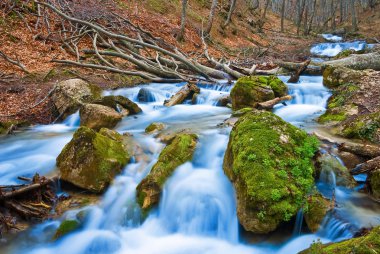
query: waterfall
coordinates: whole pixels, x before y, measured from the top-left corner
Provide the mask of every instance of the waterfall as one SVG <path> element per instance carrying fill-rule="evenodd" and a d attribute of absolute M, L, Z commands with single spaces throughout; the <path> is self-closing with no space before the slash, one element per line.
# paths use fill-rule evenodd
<path fill-rule="evenodd" d="M 304 216 L 303 215 L 303 210 L 302 208 L 297 212 L 295 224 L 293 231 L 293 236 L 300 236 L 301 234 L 302 227 L 303 223 Z"/>

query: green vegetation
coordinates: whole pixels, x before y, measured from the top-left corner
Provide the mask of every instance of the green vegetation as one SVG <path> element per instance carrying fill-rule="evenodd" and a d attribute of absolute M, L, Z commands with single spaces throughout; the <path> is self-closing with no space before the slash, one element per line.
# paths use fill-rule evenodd
<path fill-rule="evenodd" d="M 331 208 L 331 206 L 330 201 L 325 198 L 319 193 L 313 193 L 315 194 L 309 196 L 307 200 L 307 205 L 307 209 L 304 209 L 304 216 L 306 223 L 308 227 L 312 232 L 316 232 L 319 228 L 323 220 L 327 213 Z"/>
<path fill-rule="evenodd" d="M 76 220 L 66 220 L 61 223 L 54 236 L 54 240 L 58 239 L 67 234 L 79 228 L 80 225 L 78 221 Z"/>
<path fill-rule="evenodd" d="M 243 209 L 245 214 L 249 214 L 249 221 L 244 227 L 248 230 L 259 233 L 266 233 L 274 230 L 281 221 L 288 221 L 300 208 L 304 202 L 307 195 L 314 183 L 313 174 L 314 168 L 311 160 L 318 148 L 319 144 L 318 140 L 314 137 L 286 122 L 272 113 L 263 111 L 253 111 L 242 116 L 236 124 L 232 132 L 224 161 L 224 169 L 229 178 L 233 181 L 238 197 L 238 210 Z M 256 219 L 260 220 L 260 225 L 250 224 Z M 239 203 L 244 199 L 245 203 Z M 245 219 L 239 218 L 241 222 Z"/>
<path fill-rule="evenodd" d="M 357 138 L 367 140 L 374 142 L 378 142 L 377 137 L 377 133 L 380 127 L 380 112 L 375 112 L 375 113 L 358 116 L 356 119 L 348 123 L 343 126 L 342 135 L 349 138 Z"/>

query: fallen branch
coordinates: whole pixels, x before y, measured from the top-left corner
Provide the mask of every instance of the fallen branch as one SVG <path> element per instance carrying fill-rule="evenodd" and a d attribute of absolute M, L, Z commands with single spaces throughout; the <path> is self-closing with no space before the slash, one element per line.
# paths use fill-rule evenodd
<path fill-rule="evenodd" d="M 199 93 L 200 91 L 200 90 L 196 85 L 196 84 L 189 83 L 185 85 L 181 88 L 181 89 L 168 100 L 167 99 L 164 103 L 164 106 L 170 107 L 181 103 L 188 98 L 190 99 L 195 93 Z"/>
<path fill-rule="evenodd" d="M 359 174 L 366 173 L 379 169 L 380 169 L 380 156 L 379 156 L 377 157 L 376 157 L 363 163 L 359 164 L 353 169 L 351 170 L 351 174 L 355 175 Z"/>
<path fill-rule="evenodd" d="M 28 74 L 30 73 L 25 66 L 26 65 L 24 65 L 17 59 L 18 60 L 14 60 L 5 54 L 4 52 L 0 51 L 0 57 L 1 57 L 7 61 L 8 62 L 18 67 L 24 72 Z"/>
<path fill-rule="evenodd" d="M 262 102 L 257 104 L 257 108 L 259 109 L 263 109 L 267 110 L 271 109 L 277 104 L 281 102 L 291 100 L 292 98 L 292 96 L 290 95 L 286 95 L 288 96 L 278 97 L 276 98 L 268 101 Z"/>
<path fill-rule="evenodd" d="M 303 64 L 303 63 L 285 62 L 277 62 L 276 64 L 280 67 L 285 69 L 289 71 L 297 71 Z M 303 72 L 304 74 L 311 75 L 322 75 L 322 70 L 321 66 L 313 65 L 308 65 L 304 71 Z"/>
<path fill-rule="evenodd" d="M 352 153 L 357 155 L 362 156 L 369 158 L 374 158 L 380 156 L 380 147 L 375 145 L 366 144 L 350 143 L 343 143 L 339 145 L 339 150 Z"/>
<path fill-rule="evenodd" d="M 297 83 L 299 80 L 300 75 L 306 70 L 308 65 L 309 65 L 311 60 L 308 60 L 304 62 L 297 70 L 294 74 L 291 74 L 291 76 L 289 80 L 286 82 L 293 83 Z"/>

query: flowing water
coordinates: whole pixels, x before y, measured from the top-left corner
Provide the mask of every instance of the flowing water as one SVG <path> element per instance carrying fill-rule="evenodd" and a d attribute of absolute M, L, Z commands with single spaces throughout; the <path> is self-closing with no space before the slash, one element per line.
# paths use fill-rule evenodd
<path fill-rule="evenodd" d="M 67 212 L 59 220 L 50 220 L 33 227 L 0 249 L 1 253 L 76 254 L 99 253 L 165 254 L 218 253 L 295 253 L 307 247 L 315 240 L 319 239 L 323 242 L 335 241 L 352 237 L 361 228 L 380 224 L 380 207 L 363 194 L 340 186 L 336 186 L 335 175 L 328 173 L 317 182 L 316 186 L 327 197 L 335 196 L 337 207 L 327 215 L 320 230 L 315 234 L 306 233 L 303 228 L 303 212 L 299 211 L 294 227 L 294 232 L 281 241 L 264 241 L 253 245 L 240 238 L 233 187 L 223 172 L 222 166 L 224 153 L 228 142 L 230 127 L 216 127 L 232 114 L 230 109 L 216 106 L 219 98 L 229 93 L 233 86 L 227 84 L 213 85 L 202 85 L 200 94 L 193 105 L 189 102 L 169 108 L 162 106 L 164 101 L 177 91 L 183 84 L 151 84 L 132 88 L 128 88 L 105 92 L 105 94 L 123 95 L 138 103 L 143 110 L 141 115 L 126 117 L 115 129 L 121 133 L 130 132 L 138 145 L 140 151 L 125 168 L 102 197 L 98 204 Z M 0 141 L 0 174 L 1 184 L 16 183 L 19 175 L 30 176 L 37 172 L 44 175 L 56 172 L 55 159 L 65 144 L 69 141 L 79 124 L 79 116 L 77 112 L 63 123 L 45 126 L 38 126 Z M 193 160 L 180 166 L 165 184 L 159 207 L 150 212 L 146 220 L 142 222 L 140 210 L 135 200 L 135 188 L 155 163 L 164 145 L 151 135 L 144 134 L 144 129 L 152 122 L 163 122 L 168 125 L 168 132 L 189 129 L 199 135 L 199 143 Z M 322 86 L 322 77 L 301 76 L 300 82 L 296 84 L 287 84 L 293 99 L 285 105 L 277 105 L 274 112 L 286 120 L 309 131 L 313 130 L 318 125 L 312 120 L 324 112 L 330 92 Z M 60 222 L 66 219 L 74 219 L 80 217 L 84 225 L 78 230 L 69 234 L 54 242 L 51 239 Z M 286 82 L 288 77 L 279 77 Z M 143 97 L 149 102 L 140 102 Z"/>

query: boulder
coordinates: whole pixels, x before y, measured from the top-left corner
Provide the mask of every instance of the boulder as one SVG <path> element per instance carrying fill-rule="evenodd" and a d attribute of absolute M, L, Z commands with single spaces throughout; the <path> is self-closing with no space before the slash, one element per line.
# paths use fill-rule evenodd
<path fill-rule="evenodd" d="M 52 95 L 52 99 L 55 106 L 62 118 L 63 119 L 79 110 L 79 109 L 83 103 L 89 103 L 93 101 L 101 98 L 102 90 L 95 85 L 90 84 L 83 80 L 79 79 L 71 79 L 58 83 Z"/>
<path fill-rule="evenodd" d="M 323 74 L 323 84 L 329 88 L 334 88 L 344 84 L 351 83 L 357 83 L 364 74 L 362 71 L 359 71 L 351 69 L 344 67 L 340 67 L 328 66 L 324 69 Z"/>
<path fill-rule="evenodd" d="M 122 115 L 113 109 L 109 107 L 97 104 L 86 104 L 80 108 L 80 125 L 85 126 L 91 128 L 95 130 L 100 130 L 102 127 L 111 128 L 115 127 L 118 122 L 122 120 Z"/>
<path fill-rule="evenodd" d="M 356 186 L 356 182 L 352 175 L 351 175 L 349 170 L 343 165 L 341 163 L 336 157 L 328 153 L 324 153 L 317 156 L 316 161 L 317 174 L 316 174 L 318 179 L 323 178 L 329 178 L 327 180 L 331 179 L 332 172 L 335 176 L 336 185 L 343 186 L 348 188 L 352 188 Z"/>
<path fill-rule="evenodd" d="M 312 159 L 319 146 L 318 140 L 300 129 L 286 122 L 271 112 L 254 110 L 243 114 L 233 128 L 225 155 L 223 167 L 225 173 L 232 182 L 236 191 L 238 219 L 245 230 L 260 234 L 264 234 L 275 230 L 281 222 L 288 221 L 295 215 L 302 205 L 314 183 L 313 173 L 314 169 Z"/>
<path fill-rule="evenodd" d="M 62 222 L 56 231 L 53 238 L 56 240 L 60 238 L 69 233 L 74 231 L 80 227 L 80 223 L 76 220 L 66 220 Z"/>
<path fill-rule="evenodd" d="M 26 127 L 30 125 L 30 123 L 26 121 L 21 121 L 14 120 L 10 121 L 4 121 L 0 122 L 0 136 L 2 136 L 10 134 L 15 130 L 19 128 L 21 128 Z"/>
<path fill-rule="evenodd" d="M 120 173 L 123 168 L 130 158 L 123 145 L 120 141 L 117 141 L 86 127 L 80 127 L 74 134 L 72 139 L 63 149 L 57 159 L 57 166 L 60 172 L 62 180 L 69 182 L 77 186 L 90 191 L 99 193 L 105 190 L 105 189 L 116 175 Z"/>
<path fill-rule="evenodd" d="M 278 78 L 274 76 L 249 76 L 245 77 L 239 78 L 234 87 L 231 91 L 231 96 L 232 106 L 233 110 L 237 110 L 242 108 L 251 107 L 256 107 L 257 103 L 267 101 L 275 98 L 276 97 L 281 97 L 287 95 L 287 86 Z"/>
<path fill-rule="evenodd" d="M 364 235 L 359 237 L 346 240 L 340 242 L 323 244 L 319 241 L 315 242 L 307 249 L 298 253 L 301 254 L 341 254 L 351 254 L 358 253 L 363 254 L 378 253 L 380 249 L 380 227 L 376 227 L 369 232 Z"/>
<path fill-rule="evenodd" d="M 370 192 L 372 196 L 373 197 L 377 200 L 380 200 L 380 164 L 377 169 L 373 171 L 371 171 L 368 175 L 368 183 Z"/>
<path fill-rule="evenodd" d="M 314 233 L 318 231 L 323 220 L 326 215 L 333 207 L 333 205 L 331 201 L 323 197 L 320 193 L 316 193 L 316 194 L 309 196 L 307 200 L 307 210 L 304 214 L 305 221 L 310 231 Z"/>
<path fill-rule="evenodd" d="M 227 106 L 227 104 L 231 103 L 231 99 L 230 95 L 224 95 L 220 97 L 217 100 L 216 106 L 225 107 Z"/>
<path fill-rule="evenodd" d="M 380 143 L 380 111 L 377 112 L 358 116 L 353 120 L 342 123 L 342 125 L 338 134 L 348 138 L 356 138 L 371 141 L 375 143 Z"/>
<path fill-rule="evenodd" d="M 146 126 L 145 133 L 149 134 L 160 131 L 166 128 L 166 125 L 163 123 L 157 122 L 155 122 L 151 123 L 147 128 Z"/>
<path fill-rule="evenodd" d="M 163 185 L 166 181 L 173 173 L 177 167 L 192 159 L 197 143 L 197 136 L 194 134 L 178 134 L 163 150 L 160 154 L 158 160 L 149 173 L 140 183 L 137 187 L 137 201 L 145 213 L 149 211 L 153 207 L 158 204 Z"/>
<path fill-rule="evenodd" d="M 149 88 L 144 87 L 140 89 L 137 96 L 139 102 L 155 102 L 156 100 L 152 92 Z"/>
<path fill-rule="evenodd" d="M 94 102 L 94 103 L 103 105 L 112 108 L 117 111 L 119 111 L 120 107 L 125 109 L 128 110 L 129 114 L 132 115 L 142 112 L 142 110 L 137 104 L 125 97 L 120 95 L 114 96 L 115 95 L 111 95 L 109 96 L 105 96 L 101 98 L 101 99 Z"/>

